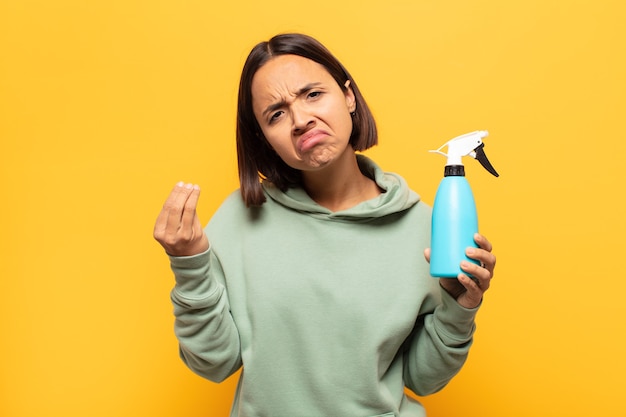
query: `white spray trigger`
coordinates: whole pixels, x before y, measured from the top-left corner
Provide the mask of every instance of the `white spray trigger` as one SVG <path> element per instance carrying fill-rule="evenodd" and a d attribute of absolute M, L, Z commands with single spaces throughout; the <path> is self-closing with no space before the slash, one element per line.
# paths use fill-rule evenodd
<path fill-rule="evenodd" d="M 459 136 L 449 141 L 436 150 L 431 150 L 428 152 L 436 153 L 445 156 L 447 160 L 446 166 L 462 166 L 462 157 L 467 156 L 477 159 L 484 168 L 496 177 L 499 175 L 488 160 L 484 150 L 483 138 L 488 136 L 488 132 L 483 130 L 479 130 Z M 443 147 L 447 147 L 447 153 L 442 151 Z"/>
<path fill-rule="evenodd" d="M 431 150 L 428 152 L 436 153 L 445 156 L 447 159 L 447 165 L 462 165 L 462 157 L 467 156 L 471 156 L 472 158 L 476 158 L 476 154 L 475 150 L 483 144 L 482 138 L 488 136 L 488 132 L 479 130 L 456 137 L 446 143 L 436 150 Z M 443 153 L 442 149 L 447 146 L 447 153 Z"/>

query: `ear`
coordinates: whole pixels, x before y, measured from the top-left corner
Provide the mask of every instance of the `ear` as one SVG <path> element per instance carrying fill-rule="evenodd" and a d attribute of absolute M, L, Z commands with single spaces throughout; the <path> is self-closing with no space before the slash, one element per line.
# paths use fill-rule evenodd
<path fill-rule="evenodd" d="M 346 100 L 346 104 L 348 109 L 350 113 L 353 113 L 356 109 L 356 100 L 353 89 L 351 88 L 350 84 L 350 80 L 347 80 L 344 85 L 344 93 Z"/>

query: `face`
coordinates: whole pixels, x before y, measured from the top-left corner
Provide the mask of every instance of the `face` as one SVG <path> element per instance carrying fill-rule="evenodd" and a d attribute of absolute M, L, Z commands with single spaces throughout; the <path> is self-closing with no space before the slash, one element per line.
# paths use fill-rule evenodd
<path fill-rule="evenodd" d="M 309 59 L 294 55 L 280 55 L 270 60 L 257 71 L 252 81 L 252 103 L 255 116 L 268 142 L 285 163 L 293 168 L 305 171 L 321 169 L 331 164 L 347 152 L 353 152 L 349 144 L 349 140 L 352 130 L 352 119 L 350 114 L 356 107 L 354 94 L 347 81 L 345 92 L 323 66 Z"/>

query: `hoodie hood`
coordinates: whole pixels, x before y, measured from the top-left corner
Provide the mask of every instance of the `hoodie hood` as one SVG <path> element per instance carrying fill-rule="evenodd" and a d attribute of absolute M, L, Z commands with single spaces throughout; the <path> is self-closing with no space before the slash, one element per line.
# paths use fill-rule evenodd
<path fill-rule="evenodd" d="M 326 218 L 330 220 L 349 221 L 374 219 L 406 210 L 415 205 L 420 199 L 419 195 L 410 190 L 405 180 L 397 174 L 384 172 L 370 158 L 357 153 L 357 159 L 361 173 L 374 180 L 383 191 L 380 195 L 375 198 L 365 201 L 355 206 L 345 210 L 334 212 L 313 201 L 302 187 L 293 187 L 283 192 L 268 181 L 261 183 L 267 196 L 277 203 L 291 209 L 317 217 Z"/>

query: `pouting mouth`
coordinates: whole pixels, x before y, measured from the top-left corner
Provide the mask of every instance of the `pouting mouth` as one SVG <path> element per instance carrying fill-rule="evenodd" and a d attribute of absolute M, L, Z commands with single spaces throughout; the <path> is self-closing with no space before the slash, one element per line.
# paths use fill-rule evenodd
<path fill-rule="evenodd" d="M 301 151 L 304 151 L 315 144 L 316 140 L 328 136 L 328 133 L 323 130 L 319 129 L 313 129 L 307 132 L 306 132 L 299 137 L 296 143 L 297 148 Z"/>

